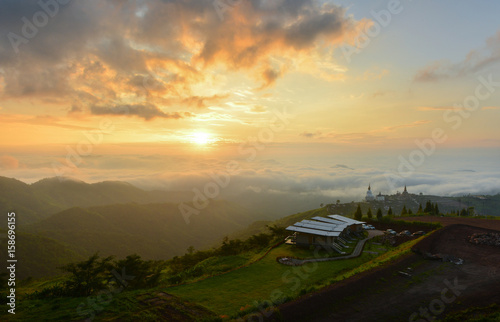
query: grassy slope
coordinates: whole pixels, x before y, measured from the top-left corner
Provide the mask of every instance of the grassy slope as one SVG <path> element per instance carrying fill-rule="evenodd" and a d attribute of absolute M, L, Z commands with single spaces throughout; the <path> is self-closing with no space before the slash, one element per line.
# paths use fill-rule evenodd
<path fill-rule="evenodd" d="M 84 260 L 84 256 L 74 251 L 69 247 L 63 243 L 48 237 L 39 236 L 27 233 L 17 232 L 16 255 L 21 264 L 17 266 L 16 276 L 19 279 L 30 277 L 39 278 L 39 277 L 55 275 L 63 273 L 57 268 L 69 263 Z"/>
<path fill-rule="evenodd" d="M 298 267 L 293 267 L 282 265 L 276 262 L 276 257 L 287 256 L 297 256 L 302 250 L 296 251 L 295 247 L 287 245 L 282 245 L 272 250 L 263 260 L 249 266 L 224 275 L 217 276 L 195 283 L 167 288 L 163 290 L 187 300 L 198 303 L 219 314 L 226 314 L 233 315 L 249 305 L 255 305 L 257 301 L 272 300 L 276 297 L 297 297 L 301 291 L 309 289 L 313 286 L 323 284 L 325 280 L 337 277 L 341 274 L 357 267 L 375 257 L 376 255 L 364 253 L 359 257 L 352 259 L 308 264 Z"/>
<path fill-rule="evenodd" d="M 37 300 L 19 300 L 15 315 L 5 314 L 6 310 L 0 314 L 0 320 L 5 321 L 78 321 L 95 316 L 94 321 L 108 321 L 112 320 L 129 321 L 157 321 L 161 320 L 178 321 L 198 321 L 215 317 L 214 313 L 196 304 L 184 301 L 176 297 L 170 296 L 163 297 L 160 293 L 153 290 L 147 293 L 143 290 L 135 290 L 108 295 L 74 298 L 61 298 Z"/>
<path fill-rule="evenodd" d="M 193 216 L 189 225 L 185 222 L 176 204 L 121 204 L 84 208 L 72 208 L 53 215 L 46 219 L 26 227 L 30 233 L 53 238 L 68 245 L 75 251 L 87 256 L 97 251 L 106 256 L 111 255 L 122 257 L 135 253 L 139 254 L 146 259 L 167 259 L 173 256 L 183 254 L 190 245 L 198 249 L 205 248 L 215 242 L 216 238 L 242 227 L 251 221 L 254 214 L 246 209 L 225 201 L 212 201 L 199 216 Z"/>

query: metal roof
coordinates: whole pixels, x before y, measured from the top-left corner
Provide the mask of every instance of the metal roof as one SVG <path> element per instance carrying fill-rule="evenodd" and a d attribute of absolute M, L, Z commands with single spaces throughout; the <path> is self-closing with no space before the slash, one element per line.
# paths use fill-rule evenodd
<path fill-rule="evenodd" d="M 349 218 L 338 215 L 328 215 L 329 218 L 337 219 L 338 220 L 343 221 L 351 225 L 354 224 L 363 224 L 367 222 L 358 221 L 350 218 Z"/>
<path fill-rule="evenodd" d="M 342 231 L 347 227 L 349 226 L 349 225 L 345 223 L 337 224 L 328 223 L 324 222 L 307 220 L 304 220 L 300 222 L 295 224 L 296 225 L 300 223 L 303 224 L 313 225 L 316 226 L 321 227 L 323 228 L 317 228 L 323 230 Z"/>
<path fill-rule="evenodd" d="M 338 224 L 338 225 L 342 224 L 343 225 L 347 223 L 342 221 L 341 221 L 323 217 L 316 216 L 316 217 L 311 218 L 318 221 L 326 222 L 327 223 Z"/>
<path fill-rule="evenodd" d="M 365 223 L 360 221 L 338 215 L 329 215 L 330 218 L 320 217 L 313 217 L 314 220 L 304 220 L 286 228 L 286 230 L 304 233 L 321 236 L 326 236 L 337 237 L 349 226 L 355 224 L 360 224 Z"/>
<path fill-rule="evenodd" d="M 342 232 L 345 228 L 346 227 L 328 226 L 318 225 L 300 222 L 293 225 L 296 227 L 300 227 L 313 229 L 317 230 L 330 231 L 337 231 Z"/>
<path fill-rule="evenodd" d="M 304 233 L 328 237 L 336 237 L 340 236 L 340 232 L 334 231 L 327 231 L 314 229 L 301 227 L 291 226 L 290 226 L 286 228 L 286 230 Z"/>

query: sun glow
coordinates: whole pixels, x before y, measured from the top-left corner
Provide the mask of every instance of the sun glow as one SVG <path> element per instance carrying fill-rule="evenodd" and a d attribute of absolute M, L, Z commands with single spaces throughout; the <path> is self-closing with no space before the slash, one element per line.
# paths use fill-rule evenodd
<path fill-rule="evenodd" d="M 203 132 L 196 132 L 191 135 L 191 142 L 192 142 L 199 145 L 205 145 L 211 142 L 212 141 L 211 136 L 209 133 Z"/>

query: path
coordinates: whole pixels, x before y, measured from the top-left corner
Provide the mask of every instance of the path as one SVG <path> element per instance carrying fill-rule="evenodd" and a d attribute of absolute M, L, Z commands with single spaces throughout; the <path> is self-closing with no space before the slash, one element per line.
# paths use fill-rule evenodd
<path fill-rule="evenodd" d="M 316 262 L 334 261 L 335 260 L 348 259 L 358 257 L 361 253 L 363 249 L 365 242 L 370 239 L 374 237 L 379 236 L 385 234 L 379 230 L 368 230 L 368 237 L 358 242 L 358 243 L 352 253 L 348 255 L 326 258 L 304 259 L 304 260 L 289 258 L 288 262 L 291 264 L 286 264 L 280 261 L 277 261 L 286 265 L 302 265 L 307 263 Z"/>

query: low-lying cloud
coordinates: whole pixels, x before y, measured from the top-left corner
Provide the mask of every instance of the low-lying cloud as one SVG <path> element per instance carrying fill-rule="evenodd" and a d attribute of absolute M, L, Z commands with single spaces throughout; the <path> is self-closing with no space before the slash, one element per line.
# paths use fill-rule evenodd
<path fill-rule="evenodd" d="M 329 158 L 315 159 L 308 162 L 290 157 L 280 157 L 276 156 L 272 159 L 259 159 L 249 162 L 240 157 L 214 159 L 175 154 L 128 155 L 124 154 L 102 154 L 85 157 L 78 169 L 70 169 L 64 174 L 89 182 L 112 180 L 126 181 L 145 189 L 158 189 L 170 191 L 191 191 L 195 188 L 202 190 L 207 183 L 213 182 L 217 176 L 223 181 L 229 180 L 228 186 L 221 189 L 220 198 L 233 198 L 249 193 L 265 195 L 296 196 L 302 200 L 311 200 L 325 202 L 333 202 L 338 199 L 344 202 L 359 201 L 364 197 L 369 183 L 374 193 L 393 194 L 407 185 L 409 192 L 440 195 L 491 194 L 500 193 L 500 172 L 497 166 L 498 152 L 489 152 L 476 157 L 469 151 L 457 151 L 437 155 L 408 176 L 401 176 L 395 187 L 387 179 L 387 174 L 397 175 L 397 155 L 376 155 L 368 153 L 364 156 L 343 154 L 342 158 L 348 158 L 350 163 L 339 163 L 329 164 Z M 18 178 L 30 182 L 55 175 L 51 165 L 55 158 L 62 159 L 60 155 L 29 157 L 12 155 L 2 157 L 0 161 L 3 168 L 2 175 Z M 237 162 L 239 170 L 229 176 L 226 165 L 233 161 Z M 23 168 L 17 168 L 17 163 L 23 163 Z"/>

